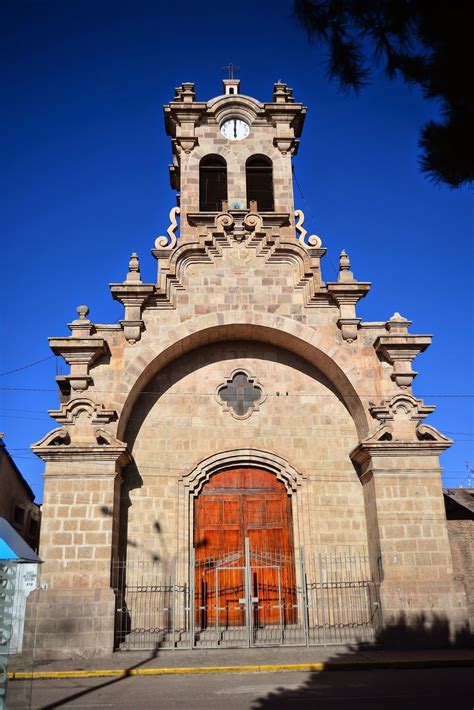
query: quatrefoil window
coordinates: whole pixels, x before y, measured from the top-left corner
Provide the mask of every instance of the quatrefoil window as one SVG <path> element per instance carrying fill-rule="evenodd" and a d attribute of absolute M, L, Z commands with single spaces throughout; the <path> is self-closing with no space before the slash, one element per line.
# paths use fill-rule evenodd
<path fill-rule="evenodd" d="M 223 407 L 224 411 L 229 411 L 236 419 L 245 419 L 251 416 L 253 412 L 258 410 L 265 398 L 261 385 L 257 382 L 255 377 L 251 377 L 245 370 L 239 369 L 233 372 L 217 389 L 216 396 L 217 402 Z"/>

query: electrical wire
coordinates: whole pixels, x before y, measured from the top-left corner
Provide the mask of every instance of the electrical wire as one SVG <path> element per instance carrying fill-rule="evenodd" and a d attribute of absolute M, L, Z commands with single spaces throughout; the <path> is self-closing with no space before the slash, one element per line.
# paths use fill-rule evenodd
<path fill-rule="evenodd" d="M 215 392 L 160 392 L 156 390 L 142 390 L 136 394 L 136 396 L 147 395 L 154 395 L 158 397 L 169 396 L 190 396 L 195 397 L 204 396 L 215 397 Z M 290 397 L 334 398 L 338 396 L 332 393 L 324 394 L 319 394 L 304 392 L 293 393 L 266 393 L 266 397 L 278 397 L 284 399 Z M 418 398 L 474 398 L 474 393 L 438 394 L 429 393 L 423 394 L 412 395 Z M 31 388 L 9 387 L 0 387 L 0 391 L 37 392 L 48 392 L 57 393 L 57 388 Z M 356 394 L 344 393 L 344 399 L 360 399 L 379 398 L 381 393 L 365 394 Z M 90 394 L 106 394 L 114 396 L 113 392 L 109 390 L 103 390 L 92 388 Z M 121 396 L 125 393 L 117 392 L 115 395 Z"/>
<path fill-rule="evenodd" d="M 21 367 L 8 371 L 1 373 L 0 372 L 0 377 L 12 374 L 35 366 L 42 363 L 55 357 L 55 355 L 50 355 L 42 359 Z"/>

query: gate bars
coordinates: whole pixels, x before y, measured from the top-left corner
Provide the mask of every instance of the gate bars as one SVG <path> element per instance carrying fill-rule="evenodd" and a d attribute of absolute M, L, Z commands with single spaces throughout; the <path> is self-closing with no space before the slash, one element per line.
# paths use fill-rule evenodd
<path fill-rule="evenodd" d="M 116 598 L 115 644 L 117 650 L 186 649 L 202 647 L 305 646 L 374 641 L 381 624 L 381 615 L 378 585 L 370 576 L 368 555 L 355 553 L 339 554 L 316 553 L 306 556 L 303 549 L 295 556 L 285 556 L 274 550 L 252 549 L 247 537 L 244 550 L 229 551 L 219 555 L 196 559 L 195 551 L 191 550 L 189 565 L 174 560 L 169 563 L 152 560 L 112 562 L 112 583 Z"/>

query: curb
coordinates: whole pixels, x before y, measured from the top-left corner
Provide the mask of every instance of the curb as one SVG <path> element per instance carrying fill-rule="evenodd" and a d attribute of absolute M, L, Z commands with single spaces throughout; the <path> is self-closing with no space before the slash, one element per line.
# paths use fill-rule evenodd
<path fill-rule="evenodd" d="M 271 672 L 296 671 L 342 671 L 365 670 L 386 670 L 474 667 L 474 659 L 435 659 L 437 660 L 389 661 L 320 662 L 316 663 L 255 665 L 184 667 L 174 667 L 152 668 L 54 671 L 14 672 L 7 673 L 9 680 L 34 680 L 114 677 L 145 676 L 220 673 Z"/>

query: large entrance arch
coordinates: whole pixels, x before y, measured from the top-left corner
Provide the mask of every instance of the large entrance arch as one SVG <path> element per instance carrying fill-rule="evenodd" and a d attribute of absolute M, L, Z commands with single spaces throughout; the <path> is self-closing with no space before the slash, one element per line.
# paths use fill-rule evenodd
<path fill-rule="evenodd" d="M 369 378 L 361 380 L 353 364 L 341 348 L 334 348 L 333 342 L 324 335 L 301 323 L 267 313 L 263 314 L 247 311 L 210 313 L 180 325 L 164 337 L 158 336 L 141 349 L 136 359 L 132 359 L 123 374 L 121 386 L 121 393 L 113 403 L 119 413 L 117 432 L 118 439 L 125 439 L 128 423 L 138 399 L 154 376 L 167 365 L 186 353 L 197 350 L 203 346 L 228 341 L 248 340 L 278 347 L 297 355 L 315 367 L 331 382 L 353 419 L 360 441 L 368 435 L 370 427 L 366 400 L 373 391 L 363 392 Z"/>

